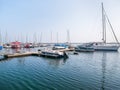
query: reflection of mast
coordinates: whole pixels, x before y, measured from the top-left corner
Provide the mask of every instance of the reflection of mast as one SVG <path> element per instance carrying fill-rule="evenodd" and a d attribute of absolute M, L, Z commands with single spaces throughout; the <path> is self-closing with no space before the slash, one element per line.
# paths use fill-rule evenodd
<path fill-rule="evenodd" d="M 18 64 L 25 65 L 25 58 L 18 58 Z"/>
<path fill-rule="evenodd" d="M 57 67 L 61 65 L 64 65 L 66 63 L 67 59 L 59 59 L 49 60 L 48 58 L 47 62 L 48 60 L 48 64 L 53 66 Z"/>
<path fill-rule="evenodd" d="M 104 85 L 105 87 L 105 80 L 106 76 L 105 78 L 106 68 L 106 54 L 107 53 L 103 52 L 102 63 L 102 77 L 101 82 L 102 86 L 101 84 L 101 90 L 105 90 Z"/>

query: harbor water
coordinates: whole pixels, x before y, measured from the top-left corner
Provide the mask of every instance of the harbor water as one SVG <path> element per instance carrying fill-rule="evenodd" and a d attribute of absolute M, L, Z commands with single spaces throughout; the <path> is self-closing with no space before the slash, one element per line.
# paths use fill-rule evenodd
<path fill-rule="evenodd" d="M 70 52 L 68 53 L 69 57 L 68 59 L 53 59 L 40 57 L 32 56 L 22 57 L 16 58 L 12 58 L 0 61 L 0 90 L 120 90 L 120 53 L 118 52 L 98 52 L 84 53 L 82 52 L 78 54 L 80 55 L 73 55 L 72 52 Z"/>

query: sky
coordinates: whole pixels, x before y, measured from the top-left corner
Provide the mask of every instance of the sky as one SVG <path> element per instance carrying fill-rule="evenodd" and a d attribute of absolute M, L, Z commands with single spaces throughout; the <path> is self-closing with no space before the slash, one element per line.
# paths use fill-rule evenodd
<path fill-rule="evenodd" d="M 69 36 L 70 42 L 93 42 L 102 41 L 102 27 L 101 6 L 101 2 L 103 2 L 106 12 L 114 29 L 114 30 L 119 41 L 120 41 L 120 0 L 0 0 L 0 28 L 2 40 L 2 42 L 19 40 L 23 42 L 28 41 L 33 42 L 31 41 L 42 42 L 46 42 L 44 43 L 51 42 L 67 42 L 67 31 L 69 31 Z M 113 42 L 115 41 L 113 36 L 111 32 L 110 26 L 107 24 L 107 41 L 109 42 Z"/>

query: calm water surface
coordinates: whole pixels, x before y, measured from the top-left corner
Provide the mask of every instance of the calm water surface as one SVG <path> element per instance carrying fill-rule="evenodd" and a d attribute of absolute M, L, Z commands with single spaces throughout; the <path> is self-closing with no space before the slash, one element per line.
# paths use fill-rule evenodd
<path fill-rule="evenodd" d="M 63 59 L 53 59 L 38 57 L 30 56 L 28 57 L 14 58 L 1 61 L 0 62 L 0 90 L 120 90 L 120 53 L 114 52 L 95 52 L 93 53 L 79 53 L 79 55 L 75 55 L 69 54 L 69 58 L 65 60 Z"/>

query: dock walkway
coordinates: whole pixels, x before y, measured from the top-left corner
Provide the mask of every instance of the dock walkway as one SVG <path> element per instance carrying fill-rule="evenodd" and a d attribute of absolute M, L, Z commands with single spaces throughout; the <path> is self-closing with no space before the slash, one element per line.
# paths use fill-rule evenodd
<path fill-rule="evenodd" d="M 17 52 L 19 53 L 8 54 L 8 53 L 3 55 L 5 59 L 6 58 L 11 58 L 18 57 L 31 56 L 40 56 L 41 52 L 39 51 L 35 52 Z M 72 51 L 74 49 L 63 49 L 61 50 L 54 50 L 57 51 L 63 52 L 66 51 Z"/>
<path fill-rule="evenodd" d="M 37 56 L 41 54 L 37 52 L 25 52 L 23 53 L 18 53 L 10 54 L 6 54 L 5 53 L 4 58 L 9 58 L 18 57 L 29 56 L 33 56 L 31 55 Z"/>

